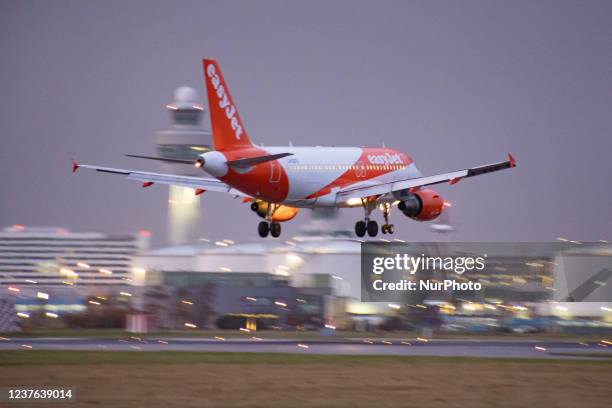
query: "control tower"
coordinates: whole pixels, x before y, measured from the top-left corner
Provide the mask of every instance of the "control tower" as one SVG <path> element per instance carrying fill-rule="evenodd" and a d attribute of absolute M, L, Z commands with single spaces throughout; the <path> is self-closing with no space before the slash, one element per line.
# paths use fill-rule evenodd
<path fill-rule="evenodd" d="M 156 132 L 155 141 L 159 157 L 195 161 L 199 155 L 211 149 L 211 132 L 201 124 L 204 113 L 204 107 L 200 102 L 198 94 L 193 88 L 183 86 L 176 89 L 174 93 L 174 101 L 166 106 L 171 116 L 171 125 L 169 129 Z M 171 245 L 177 245 L 192 242 L 197 238 L 198 233 L 200 200 L 193 189 L 175 186 L 170 186 L 168 204 L 168 240 Z M 162 172 L 185 175 L 202 176 L 202 172 L 196 168 L 184 164 L 162 163 Z"/>

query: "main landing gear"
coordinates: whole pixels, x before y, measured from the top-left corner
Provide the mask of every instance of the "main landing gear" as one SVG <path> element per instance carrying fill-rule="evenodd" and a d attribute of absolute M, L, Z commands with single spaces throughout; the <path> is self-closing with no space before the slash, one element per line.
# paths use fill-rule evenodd
<path fill-rule="evenodd" d="M 363 221 L 356 222 L 355 227 L 355 234 L 359 237 L 364 237 L 366 233 L 371 237 L 375 237 L 378 233 L 378 223 L 375 221 L 370 219 L 371 212 L 376 208 L 376 200 L 370 201 L 366 198 L 362 198 L 362 203 L 365 213 L 365 217 Z M 385 221 L 381 228 L 382 234 L 394 234 L 394 225 L 389 223 L 389 217 L 391 206 L 389 203 L 383 203 L 381 207 Z"/>
<path fill-rule="evenodd" d="M 258 233 L 260 237 L 264 238 L 269 235 L 274 238 L 278 238 L 281 234 L 281 224 L 272 220 L 274 213 L 280 206 L 276 204 L 268 203 L 266 209 L 266 213 L 265 217 L 266 221 L 261 221 L 258 225 Z M 257 201 L 251 204 L 251 208 L 254 212 L 258 211 L 259 207 Z"/>
<path fill-rule="evenodd" d="M 261 221 L 258 226 L 258 230 L 259 236 L 263 238 L 268 236 L 268 234 L 275 238 L 279 237 L 281 233 L 281 223 L 275 222 Z"/>

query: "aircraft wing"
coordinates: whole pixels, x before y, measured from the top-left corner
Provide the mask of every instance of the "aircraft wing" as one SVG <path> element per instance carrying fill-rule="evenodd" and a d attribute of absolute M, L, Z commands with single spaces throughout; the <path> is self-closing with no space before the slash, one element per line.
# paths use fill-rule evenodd
<path fill-rule="evenodd" d="M 199 190 L 222 192 L 240 196 L 249 197 L 248 195 L 241 192 L 216 179 L 212 179 L 189 176 L 176 175 L 132 170 L 123 169 L 84 164 L 73 162 L 72 168 L 75 173 L 79 168 L 94 170 L 98 172 L 121 175 L 126 176 L 127 179 L 142 182 L 145 188 L 155 183 L 187 187 Z"/>
<path fill-rule="evenodd" d="M 509 153 L 507 161 L 490 164 L 466 169 L 453 172 L 435 175 L 389 182 L 356 187 L 348 187 L 339 191 L 337 195 L 337 200 L 343 201 L 352 198 L 360 198 L 380 195 L 408 189 L 421 187 L 448 182 L 450 184 L 455 184 L 462 179 L 489 173 L 514 167 L 516 166 L 516 161 Z"/>

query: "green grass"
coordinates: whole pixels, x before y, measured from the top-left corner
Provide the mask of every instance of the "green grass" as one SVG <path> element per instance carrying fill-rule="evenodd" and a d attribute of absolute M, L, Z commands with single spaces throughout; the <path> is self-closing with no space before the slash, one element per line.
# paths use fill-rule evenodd
<path fill-rule="evenodd" d="M 549 364 L 549 363 L 578 364 L 589 363 L 612 364 L 610 359 L 593 361 L 581 360 L 535 359 L 525 358 L 493 358 L 459 357 L 401 356 L 353 355 L 323 355 L 305 354 L 261 353 L 209 352 L 182 352 L 178 351 L 158 352 L 100 351 L 28 351 L 0 351 L 0 366 L 75 365 L 121 364 L 129 365 L 136 364 L 199 364 L 203 363 L 216 364 L 329 364 L 337 365 L 354 364 L 406 363 L 411 364 L 429 362 L 464 363 L 468 364 L 481 363 L 493 363 L 497 364 L 514 363 Z"/>

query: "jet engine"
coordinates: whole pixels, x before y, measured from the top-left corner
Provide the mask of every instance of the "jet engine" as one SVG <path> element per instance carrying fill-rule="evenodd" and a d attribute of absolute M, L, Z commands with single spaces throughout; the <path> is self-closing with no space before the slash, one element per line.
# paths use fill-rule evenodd
<path fill-rule="evenodd" d="M 425 189 L 412 192 L 403 192 L 398 198 L 400 201 L 397 208 L 407 216 L 416 220 L 423 221 L 429 221 L 438 217 L 442 212 L 444 205 L 444 201 L 440 195 L 434 191 L 429 189 Z"/>
<path fill-rule="evenodd" d="M 273 212 L 272 219 L 273 222 L 281 222 L 288 221 L 294 218 L 297 214 L 299 210 L 298 208 L 291 207 L 283 205 L 279 205 Z M 265 219 L 268 209 L 269 203 L 260 200 L 252 201 L 251 208 L 256 214 Z"/>

